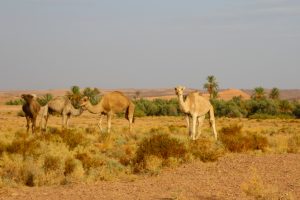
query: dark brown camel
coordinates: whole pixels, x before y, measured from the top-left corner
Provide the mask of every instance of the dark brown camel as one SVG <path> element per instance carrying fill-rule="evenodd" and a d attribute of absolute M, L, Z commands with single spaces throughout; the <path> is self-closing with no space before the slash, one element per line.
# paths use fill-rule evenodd
<path fill-rule="evenodd" d="M 31 121 L 32 125 L 32 133 L 34 133 L 36 128 L 36 120 L 39 113 L 41 107 L 39 103 L 36 100 L 36 96 L 31 94 L 22 94 L 22 96 L 21 96 L 25 101 L 24 106 L 23 104 L 22 109 L 25 114 L 26 119 L 27 123 L 27 133 L 29 132 L 30 124 Z"/>

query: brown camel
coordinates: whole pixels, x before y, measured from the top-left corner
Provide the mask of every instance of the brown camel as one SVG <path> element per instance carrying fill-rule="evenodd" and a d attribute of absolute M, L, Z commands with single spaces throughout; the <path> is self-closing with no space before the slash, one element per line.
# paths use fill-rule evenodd
<path fill-rule="evenodd" d="M 39 113 L 41 107 L 39 103 L 36 100 L 36 96 L 32 94 L 22 94 L 21 96 L 25 101 L 24 106 L 23 104 L 22 109 L 25 114 L 26 119 L 27 123 L 27 134 L 29 131 L 30 125 L 30 121 L 32 124 L 32 133 L 34 133 L 36 128 L 36 120 Z"/>
<path fill-rule="evenodd" d="M 181 110 L 185 113 L 186 117 L 187 125 L 189 131 L 190 137 L 194 140 L 196 140 L 200 135 L 202 130 L 198 130 L 202 125 L 205 118 L 206 113 L 209 113 L 210 117 L 210 124 L 213 130 L 213 133 L 216 140 L 217 138 L 217 133 L 215 125 L 214 109 L 210 102 L 199 94 L 198 92 L 192 92 L 187 95 L 186 100 L 183 99 L 183 92 L 185 88 L 186 87 L 179 86 L 175 88 L 175 92 L 179 99 L 179 102 Z"/>
<path fill-rule="evenodd" d="M 47 129 L 47 125 L 48 119 L 50 114 L 58 113 L 58 114 L 62 115 L 62 128 L 68 128 L 69 124 L 69 120 L 71 116 L 79 116 L 83 112 L 83 108 L 75 109 L 73 106 L 67 96 L 58 96 L 48 102 L 48 104 L 43 108 L 42 112 L 41 123 L 42 125 L 42 120 L 45 119 L 45 124 L 42 126 L 45 131 Z"/>
<path fill-rule="evenodd" d="M 100 114 L 100 119 L 98 125 L 99 128 L 102 133 L 102 117 L 107 114 L 108 128 L 108 132 L 110 132 L 111 126 L 111 120 L 112 116 L 116 113 L 124 112 L 125 110 L 125 118 L 128 119 L 129 123 L 129 130 L 131 133 L 132 129 L 132 124 L 134 121 L 134 112 L 135 106 L 130 99 L 121 92 L 117 91 L 114 91 L 103 96 L 101 100 L 98 104 L 94 106 L 90 103 L 89 98 L 85 96 L 81 100 L 80 104 L 83 108 L 88 110 L 90 112 L 96 114 Z"/>

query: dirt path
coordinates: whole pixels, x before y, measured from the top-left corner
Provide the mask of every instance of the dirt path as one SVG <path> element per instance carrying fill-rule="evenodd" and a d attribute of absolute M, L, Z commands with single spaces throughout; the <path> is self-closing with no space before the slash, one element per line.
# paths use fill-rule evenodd
<path fill-rule="evenodd" d="M 150 199 L 158 199 L 162 200 L 175 199 L 211 199 L 215 200 L 222 199 L 251 199 L 244 194 L 241 188 L 242 183 L 248 182 L 254 175 L 255 170 L 260 178 L 261 177 L 265 184 L 271 186 L 282 199 L 287 199 L 288 195 L 292 195 L 294 199 L 300 199 L 300 154 L 264 155 L 259 156 L 242 154 L 231 154 L 222 158 L 218 162 L 212 163 L 208 163 L 196 162 L 184 165 L 175 169 L 170 169 L 163 171 L 159 176 L 145 177 L 141 178 L 132 182 L 124 181 L 104 182 L 100 182 L 93 184 L 81 184 L 62 186 L 27 188 L 29 187 L 19 188 L 4 188 L 0 189 L 0 200 L 25 200 L 29 199 L 54 200 L 60 199 L 61 200 L 70 199 L 74 200 L 85 199 Z"/>

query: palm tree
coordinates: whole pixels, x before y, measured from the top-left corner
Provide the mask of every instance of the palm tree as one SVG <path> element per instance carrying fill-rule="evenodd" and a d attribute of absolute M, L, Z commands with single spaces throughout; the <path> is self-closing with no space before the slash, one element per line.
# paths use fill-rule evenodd
<path fill-rule="evenodd" d="M 265 91 L 263 87 L 257 87 L 255 88 L 254 89 L 254 93 L 252 97 L 254 99 L 259 100 L 265 98 Z"/>
<path fill-rule="evenodd" d="M 91 104 L 95 105 L 99 103 L 100 99 L 100 94 L 101 94 L 100 90 L 96 88 L 92 89 L 90 87 L 86 87 L 88 88 L 85 88 L 83 92 L 83 96 L 85 96 L 89 97 Z"/>
<path fill-rule="evenodd" d="M 272 89 L 269 95 L 269 98 L 274 99 L 279 99 L 280 93 L 279 89 L 275 87 L 275 88 Z"/>
<path fill-rule="evenodd" d="M 80 102 L 79 104 L 81 97 L 82 99 L 82 95 L 80 91 L 80 87 L 78 86 L 72 86 L 70 91 L 67 91 L 67 94 L 66 94 L 69 99 L 70 99 L 72 103 L 75 108 L 79 108 L 80 106 Z"/>
<path fill-rule="evenodd" d="M 135 90 L 135 94 L 134 99 L 137 100 L 140 98 L 141 92 L 142 91 L 137 90 L 136 92 Z"/>
<path fill-rule="evenodd" d="M 215 77 L 212 75 L 210 76 L 208 76 L 206 80 L 207 80 L 207 83 L 204 84 L 203 88 L 207 90 L 210 96 L 210 99 L 215 98 L 218 96 L 218 91 L 219 87 L 218 82 L 217 82 Z"/>
<path fill-rule="evenodd" d="M 40 104 L 41 105 L 43 106 L 47 104 L 53 97 L 53 95 L 49 93 L 46 94 L 42 97 L 37 99 L 37 100 Z"/>

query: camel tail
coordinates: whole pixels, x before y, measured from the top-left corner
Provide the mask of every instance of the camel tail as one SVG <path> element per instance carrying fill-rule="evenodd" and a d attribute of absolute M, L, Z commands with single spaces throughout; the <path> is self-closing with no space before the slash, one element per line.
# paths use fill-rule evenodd
<path fill-rule="evenodd" d="M 135 105 L 131 102 L 127 108 L 125 114 L 125 118 L 128 120 L 130 120 L 130 116 L 132 116 L 132 123 L 136 122 L 135 121 L 134 113 L 135 107 Z"/>

